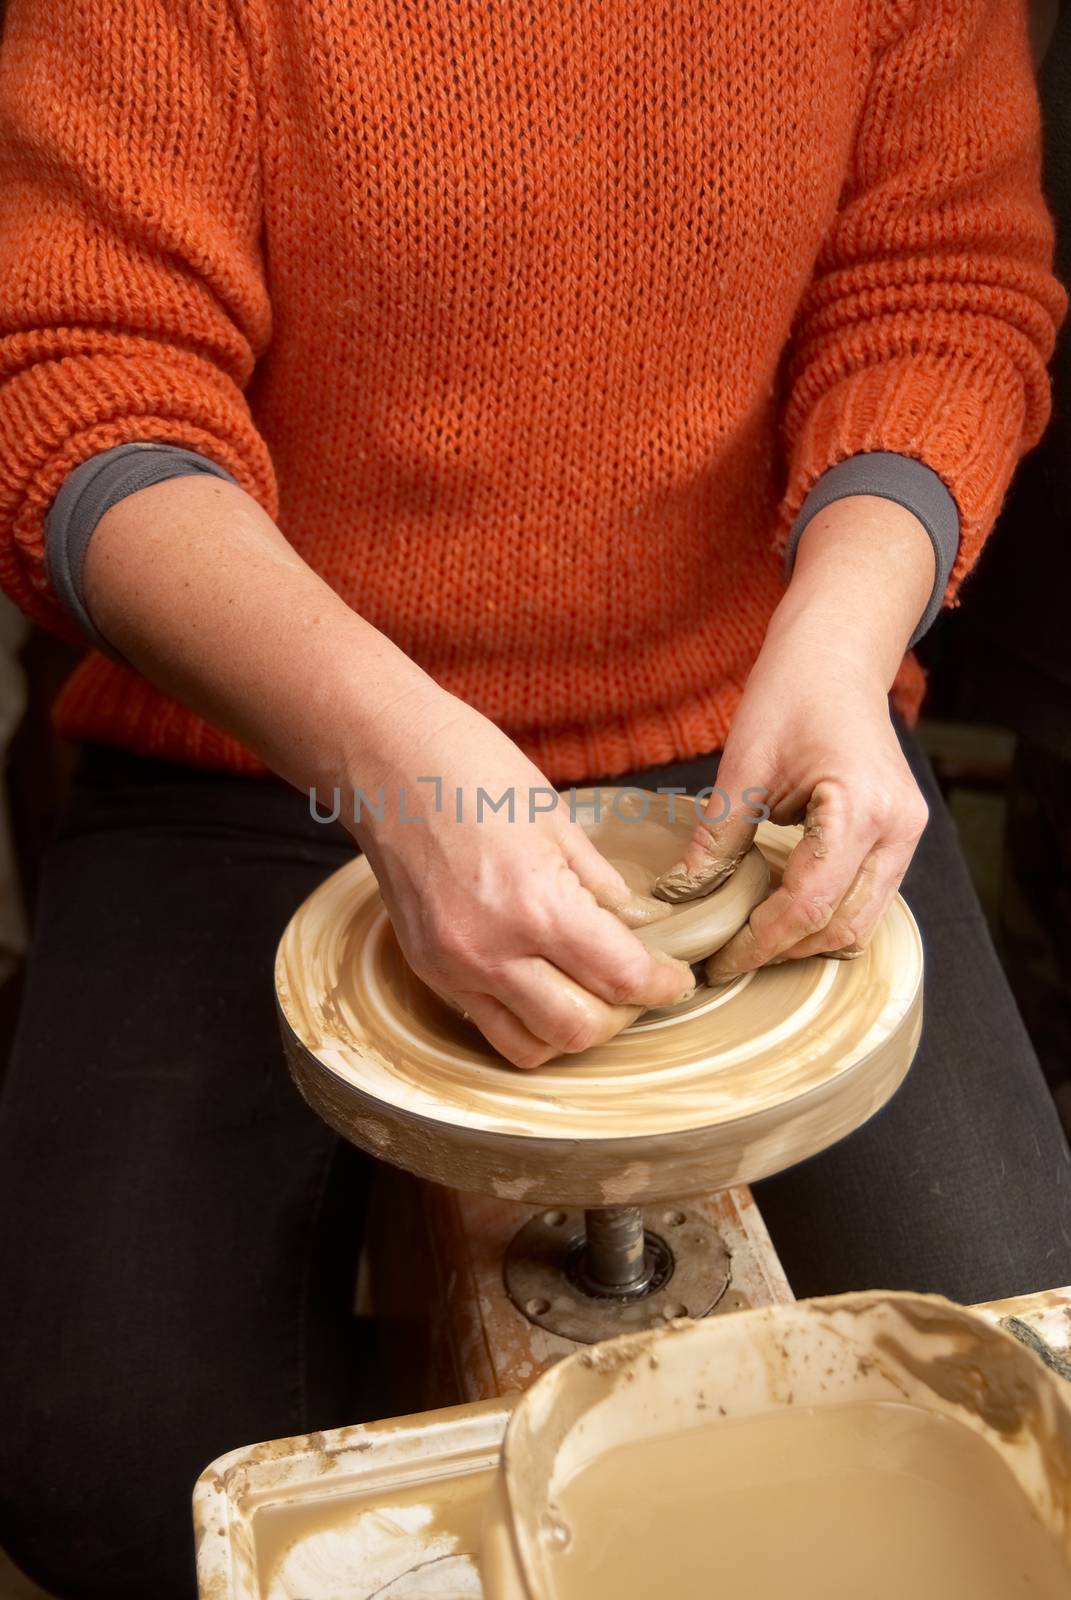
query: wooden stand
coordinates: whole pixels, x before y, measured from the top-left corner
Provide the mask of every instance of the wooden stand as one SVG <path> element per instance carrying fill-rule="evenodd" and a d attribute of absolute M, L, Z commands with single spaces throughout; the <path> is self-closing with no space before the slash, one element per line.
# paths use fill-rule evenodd
<path fill-rule="evenodd" d="M 509 1301 L 502 1277 L 507 1245 L 536 1209 L 484 1196 L 461 1194 L 384 1167 L 379 1175 L 369 1230 L 372 1294 L 382 1339 L 383 1355 L 397 1410 L 415 1410 L 496 1397 L 525 1389 L 548 1367 L 580 1346 L 535 1326 Z M 712 1314 L 785 1302 L 794 1298 L 749 1188 L 740 1186 L 689 1199 L 688 1206 L 717 1229 L 730 1253 L 730 1283 Z"/>

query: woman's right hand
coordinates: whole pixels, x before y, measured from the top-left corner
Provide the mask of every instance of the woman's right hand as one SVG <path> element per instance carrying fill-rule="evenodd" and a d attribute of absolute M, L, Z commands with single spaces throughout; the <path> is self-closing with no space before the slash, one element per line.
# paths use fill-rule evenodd
<path fill-rule="evenodd" d="M 629 929 L 665 914 L 667 908 L 634 897 L 620 875 L 604 860 L 541 773 L 494 724 L 460 700 L 433 686 L 420 689 L 389 713 L 392 732 L 377 731 L 375 758 L 364 748 L 360 764 L 364 776 L 342 798 L 342 817 L 371 862 L 403 951 L 416 974 L 446 1001 L 467 1014 L 495 1049 L 517 1067 L 534 1068 L 559 1054 L 580 1052 L 613 1036 L 645 1007 L 672 1005 L 695 988 L 689 966 L 647 950 Z M 362 790 L 361 820 L 353 823 L 353 788 Z M 504 795 L 513 795 L 513 808 L 490 809 Z"/>
<path fill-rule="evenodd" d="M 542 806 L 553 793 L 542 774 L 491 722 L 440 687 L 310 570 L 260 506 L 235 485 L 200 475 L 159 483 L 123 499 L 102 517 L 86 557 L 87 602 L 97 627 L 126 659 L 213 724 L 235 734 L 300 791 L 340 789 L 340 815 L 369 856 L 406 956 L 419 976 L 449 1002 L 467 1013 L 499 1052 L 517 1066 L 532 1067 L 611 1037 L 643 1008 L 673 1003 L 694 987 L 689 968 L 649 953 L 625 925 L 668 913 L 655 901 L 639 905 L 560 804 L 529 819 L 529 791 Z M 353 823 L 352 793 L 358 786 L 370 800 L 383 788 L 383 819 Z M 512 790 L 515 817 L 477 805 L 480 787 L 494 799 Z M 456 821 L 456 791 L 462 793 L 462 821 Z"/>

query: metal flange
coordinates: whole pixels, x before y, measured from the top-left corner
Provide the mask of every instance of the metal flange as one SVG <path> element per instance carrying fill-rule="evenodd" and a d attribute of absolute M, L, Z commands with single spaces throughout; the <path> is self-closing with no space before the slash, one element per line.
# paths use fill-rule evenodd
<path fill-rule="evenodd" d="M 589 1344 L 627 1332 L 660 1326 L 678 1317 L 702 1318 L 714 1308 L 730 1283 L 730 1254 L 720 1235 L 703 1217 L 673 1204 L 644 1207 L 644 1288 L 615 1292 L 594 1284 L 588 1266 L 587 1235 L 583 1210 L 549 1209 L 531 1218 L 510 1241 L 504 1264 L 504 1285 L 514 1305 L 533 1324 L 576 1343 Z"/>

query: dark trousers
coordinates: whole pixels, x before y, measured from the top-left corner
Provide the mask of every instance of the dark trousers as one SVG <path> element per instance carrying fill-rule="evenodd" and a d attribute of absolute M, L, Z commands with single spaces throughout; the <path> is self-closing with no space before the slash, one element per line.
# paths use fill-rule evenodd
<path fill-rule="evenodd" d="M 1019 1008 L 1035 1040 L 1043 1070 L 1062 1110 L 1065 1127 L 1071 1126 L 1071 770 L 1068 756 L 1025 738 L 1019 738 L 1009 796 L 999 932 L 1002 959 Z"/>
<path fill-rule="evenodd" d="M 283 1067 L 273 1011 L 274 944 L 295 906 L 352 851 L 344 836 L 311 820 L 306 801 L 278 785 L 196 772 L 90 750 L 44 871 L 23 1013 L 0 1111 L 0 1290 L 5 1304 L 0 1365 L 0 1542 L 56 1596 L 167 1599 L 194 1593 L 190 1490 L 199 1470 L 228 1448 L 355 1420 L 352 1285 L 369 1166 L 303 1107 Z M 761 1206 L 797 1295 L 871 1286 L 934 1290 L 968 1302 L 1071 1282 L 1071 1172 L 1066 1141 L 996 959 L 931 775 L 911 751 L 934 814 L 905 888 L 926 937 L 927 991 L 923 1044 L 903 1090 L 869 1125 L 824 1155 L 758 1186 Z M 644 774 L 646 782 L 709 783 L 709 760 Z M 364 1377 L 375 1414 L 375 1372 Z"/>

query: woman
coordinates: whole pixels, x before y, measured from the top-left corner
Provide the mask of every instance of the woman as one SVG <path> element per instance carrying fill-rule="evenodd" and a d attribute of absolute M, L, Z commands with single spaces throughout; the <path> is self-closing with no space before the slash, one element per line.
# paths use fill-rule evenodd
<path fill-rule="evenodd" d="M 832 1152 L 763 1186 L 761 1201 L 797 1293 L 900 1283 L 973 1301 L 1071 1279 L 1067 1151 L 984 931 L 928 772 L 889 718 L 912 715 L 922 684 L 905 648 L 971 569 L 1017 459 L 1047 420 L 1046 361 L 1063 308 L 1037 176 L 1037 121 L 1020 5 L 1009 0 L 602 5 L 310 0 L 14 0 L 0 74 L 3 155 L 0 525 L 5 586 L 37 621 L 96 644 L 58 703 L 57 726 L 85 746 L 82 772 L 43 880 L 32 969 L 0 1126 L 5 1281 L 15 1311 L 4 1368 L 4 1539 L 60 1595 L 188 1594 L 187 1491 L 198 1469 L 223 1448 L 345 1419 L 346 1318 L 361 1168 L 297 1102 L 279 1065 L 270 995 L 270 951 L 290 911 L 353 846 L 311 817 L 306 792 L 344 791 L 343 818 L 373 863 L 409 959 L 519 1069 L 585 1046 L 620 1025 L 616 1003 L 663 1004 L 691 984 L 685 968 L 651 960 L 629 929 L 626 890 L 559 809 L 528 812 L 523 797 L 583 779 L 724 787 L 733 814 L 698 834 L 663 895 L 694 894 L 726 871 L 751 832 L 743 790 L 762 788 L 776 820 L 811 819 L 784 882 L 715 964 L 714 977 L 867 940 L 933 815 L 907 887 L 929 941 L 928 1033 L 908 1084 L 885 1115 Z M 519 805 L 474 816 L 478 789 Z M 385 801 L 353 824 L 352 791 Z"/>

